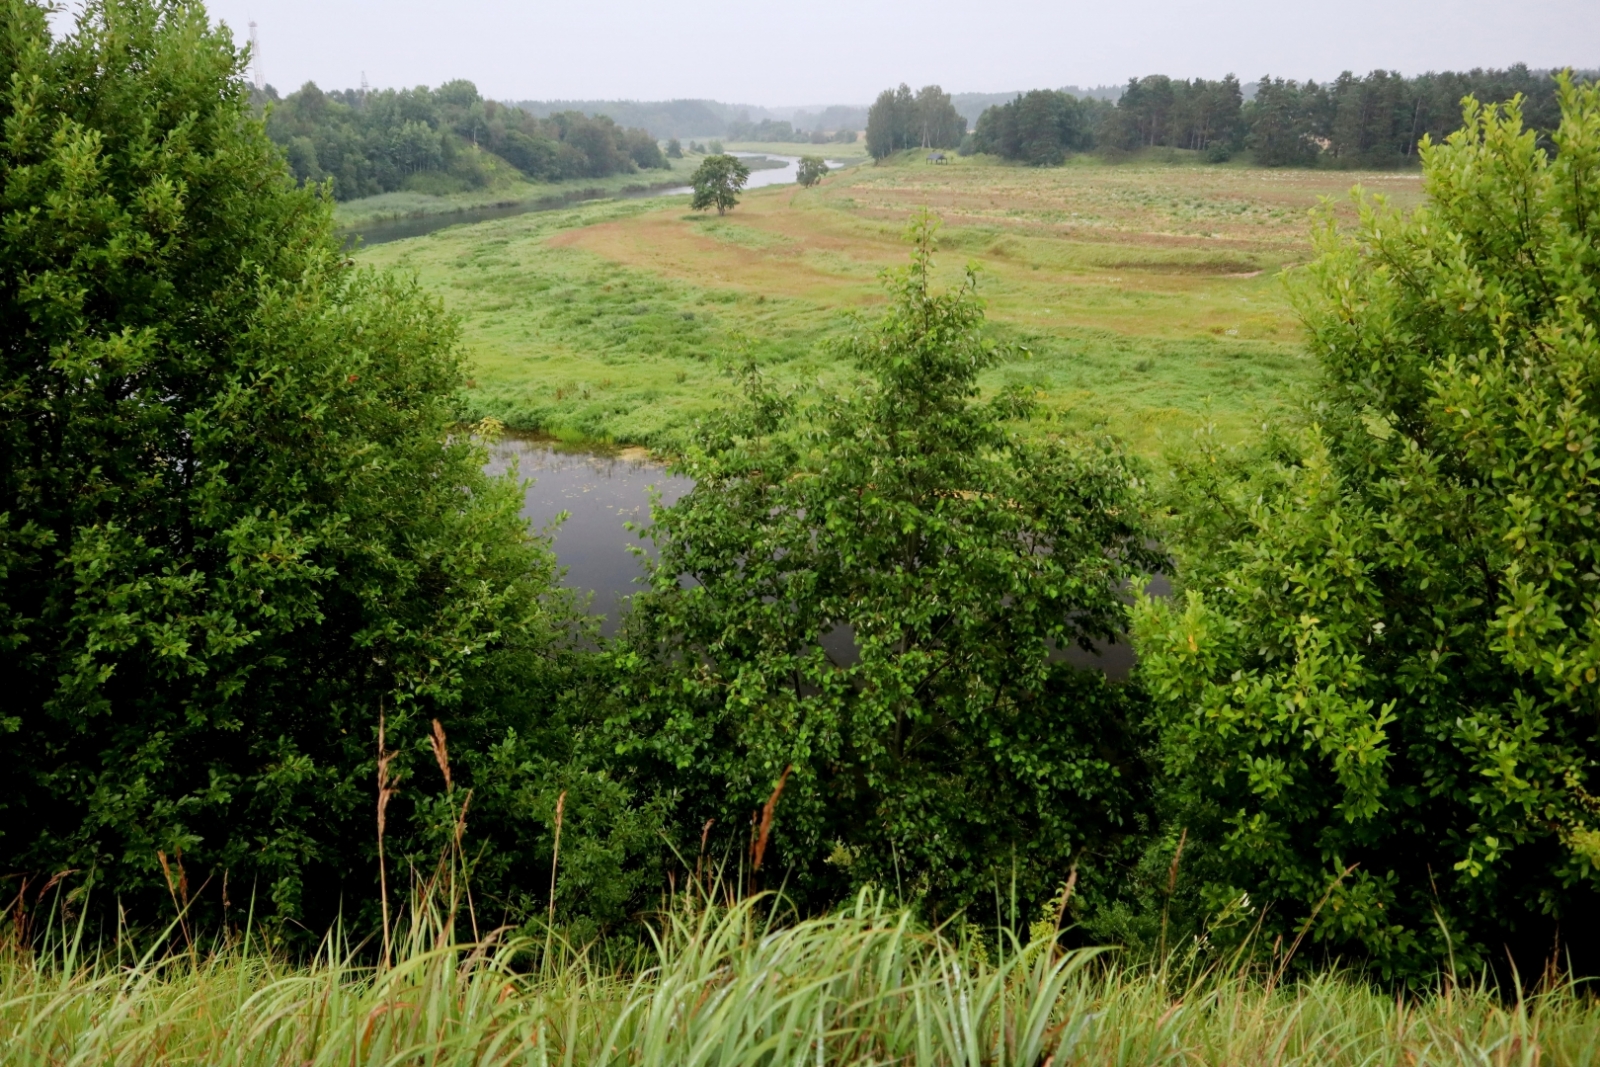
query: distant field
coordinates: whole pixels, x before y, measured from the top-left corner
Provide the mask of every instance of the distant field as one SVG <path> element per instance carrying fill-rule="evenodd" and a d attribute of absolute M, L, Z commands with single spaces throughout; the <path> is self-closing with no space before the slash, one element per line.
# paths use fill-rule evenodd
<path fill-rule="evenodd" d="M 1421 199 L 1416 174 L 1295 171 L 1143 161 L 1116 165 L 1084 161 L 1053 169 L 1028 169 L 962 159 L 933 166 L 914 153 L 889 165 L 852 167 L 808 191 L 787 185 L 754 191 L 727 217 L 690 213 L 684 197 L 599 204 L 458 228 L 362 251 L 363 261 L 412 268 L 460 314 L 478 371 L 469 395 L 474 409 L 529 429 L 670 447 L 699 415 L 727 398 L 727 366 L 753 358 L 778 380 L 836 387 L 853 376 L 824 343 L 849 327 L 849 315 L 882 302 L 878 272 L 906 260 L 900 233 L 914 211 L 925 206 L 943 218 L 941 272 L 954 284 L 964 263 L 975 263 L 997 335 L 1030 351 L 989 371 L 985 385 L 1024 384 L 1034 389 L 1050 415 L 1040 428 L 1103 429 L 1148 455 L 1207 420 L 1231 438 L 1246 434 L 1308 378 L 1310 368 L 1280 274 L 1310 256 L 1307 213 L 1321 197 L 1341 197 L 1357 181 L 1407 207 Z"/>
<path fill-rule="evenodd" d="M 845 144 L 814 144 L 807 142 L 754 142 L 724 141 L 724 151 L 735 152 L 769 153 L 793 156 L 815 155 L 831 161 L 835 160 L 852 163 L 865 162 L 869 159 L 864 142 Z"/>

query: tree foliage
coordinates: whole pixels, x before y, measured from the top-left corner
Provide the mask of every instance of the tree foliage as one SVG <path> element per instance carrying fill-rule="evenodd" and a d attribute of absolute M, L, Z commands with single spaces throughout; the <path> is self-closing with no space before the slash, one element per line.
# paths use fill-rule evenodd
<path fill-rule="evenodd" d="M 938 915 L 983 899 L 1012 879 L 1031 906 L 1054 893 L 1074 861 L 1117 849 L 1122 836 L 1138 828 L 1145 801 L 1129 690 L 1063 662 L 1062 649 L 1115 638 L 1125 628 L 1124 583 L 1155 565 L 1137 516 L 1135 475 L 1114 451 L 1019 437 L 1008 422 L 1029 409 L 1023 396 L 978 400 L 977 375 L 1002 355 L 985 337 L 971 272 L 957 291 L 937 293 L 932 286 L 933 225 L 925 217 L 912 230 L 916 248 L 910 267 L 889 275 L 891 306 L 879 322 L 850 340 L 848 350 L 867 376 L 857 393 L 804 404 L 752 382 L 748 408 L 711 427 L 682 467 L 697 484 L 678 504 L 657 511 L 652 532 L 662 551 L 647 594 L 637 597 L 618 656 L 618 739 L 628 757 L 676 797 L 680 840 L 692 851 L 708 818 L 715 848 L 748 848 L 751 814 L 784 782 L 766 863 L 799 899 L 826 904 L 851 885 L 899 886 Z"/>
<path fill-rule="evenodd" d="M 829 172 L 829 168 L 825 160 L 818 156 L 802 156 L 797 167 L 797 180 L 800 185 L 808 188 L 818 183 Z"/>
<path fill-rule="evenodd" d="M 693 194 L 691 205 L 695 211 L 715 207 L 721 216 L 738 204 L 738 197 L 749 177 L 749 169 L 736 157 L 719 153 L 706 156 L 698 166 L 691 179 Z"/>
<path fill-rule="evenodd" d="M 906 148 L 956 148 L 966 133 L 966 120 L 956 112 L 949 95 L 936 85 L 925 86 L 915 94 L 903 83 L 896 89 L 883 91 L 868 112 L 866 138 L 868 151 L 874 159 L 880 159 Z"/>
<path fill-rule="evenodd" d="M 425 739 L 435 717 L 449 734 L 458 779 L 513 839 L 544 833 L 551 775 L 574 745 L 569 727 L 547 733 L 543 711 L 562 674 L 554 652 L 568 625 L 547 544 L 527 537 L 516 480 L 484 475 L 484 451 L 456 427 L 462 370 L 454 323 L 410 281 L 351 268 L 322 198 L 297 186 L 251 110 L 238 53 L 197 4 L 104 0 L 86 5 L 67 34 L 55 38 L 37 0 L 4 0 L 0 53 L 0 198 L 0 671 L 7 688 L 0 725 L 12 769 L 0 787 L 0 868 L 46 877 L 68 870 L 98 887 L 90 899 L 140 920 L 171 908 L 169 874 L 195 896 L 196 916 L 255 901 L 256 913 L 324 928 L 341 905 L 349 915 L 377 910 L 373 801 L 377 722 L 385 715 L 399 795 L 388 813 L 391 859 L 430 865 L 454 818 Z M 484 892 L 502 895 L 517 864 L 491 849 Z M 573 789 L 615 808 L 613 786 Z"/>
<path fill-rule="evenodd" d="M 324 92 L 311 82 L 281 101 L 267 101 L 267 132 L 286 151 L 293 174 L 304 183 L 332 180 L 336 199 L 344 200 L 404 189 L 438 194 L 490 184 L 505 163 L 526 178 L 541 181 L 598 177 L 668 166 L 654 138 L 641 129 L 623 129 L 606 116 L 564 110 L 543 118 L 482 98 L 472 81 L 456 80 L 432 89 Z"/>
<path fill-rule="evenodd" d="M 1431 73 L 1407 78 L 1396 72 L 1377 70 L 1359 77 L 1348 71 L 1325 85 L 1262 76 L 1254 99 L 1243 108 L 1242 117 L 1256 162 L 1270 166 L 1314 164 L 1337 167 L 1385 167 L 1415 161 L 1422 137 L 1440 141 L 1456 128 L 1462 100 L 1468 95 L 1485 102 L 1502 102 L 1520 96 L 1524 124 L 1547 138 L 1561 120 L 1555 72 L 1534 71 L 1519 63 L 1511 68 Z"/>
<path fill-rule="evenodd" d="M 1323 377 L 1316 404 L 1261 456 L 1205 449 L 1183 462 L 1175 511 L 1186 597 L 1170 605 L 1146 600 L 1137 612 L 1143 676 L 1160 705 L 1170 817 L 1200 843 L 1187 859 L 1202 910 L 1244 893 L 1271 907 L 1265 931 L 1289 935 L 1312 916 L 1312 941 L 1347 958 L 1370 958 L 1384 974 L 1426 980 L 1450 953 L 1466 969 L 1503 957 L 1502 944 L 1535 967 L 1559 943 L 1592 968 L 1599 878 L 1600 540 L 1594 516 L 1600 476 L 1600 89 L 1562 82 L 1553 157 L 1524 124 L 1517 101 L 1502 108 L 1466 103 L 1464 130 L 1420 149 L 1430 205 L 1406 216 L 1358 196 L 1359 228 L 1345 237 L 1328 215 L 1300 299 Z"/>
<path fill-rule="evenodd" d="M 1271 166 L 1388 167 L 1411 162 L 1424 135 L 1438 141 L 1455 129 L 1461 99 L 1469 95 L 1485 101 L 1506 101 L 1521 94 L 1524 122 L 1547 139 L 1559 121 L 1556 75 L 1519 65 L 1503 70 L 1430 73 L 1410 78 L 1378 69 L 1361 78 L 1347 71 L 1326 85 L 1263 76 L 1247 103 L 1244 88 L 1232 74 L 1220 80 L 1184 80 L 1155 75 L 1131 79 L 1113 103 L 1040 89 L 983 110 L 963 151 L 988 153 L 1034 165 L 1055 165 L 1071 152 L 1097 147 L 1130 151 L 1154 146 L 1202 151 L 1213 161 L 1225 160 L 1235 151 L 1249 147 L 1257 164 Z M 909 106 L 901 96 L 879 98 L 885 115 Z"/>
<path fill-rule="evenodd" d="M 1189 81 L 1158 75 L 1131 79 L 1113 109 L 1106 110 L 1097 140 L 1106 145 L 1128 150 L 1157 145 L 1199 150 L 1215 145 L 1228 146 L 1237 144 L 1243 135 L 1242 88 L 1232 74 L 1218 81 L 1196 79 Z"/>
<path fill-rule="evenodd" d="M 987 153 L 1037 166 L 1058 165 L 1069 152 L 1085 150 L 1094 145 L 1094 117 L 1104 106 L 1094 101 L 1080 100 L 1069 94 L 1048 90 L 1036 90 L 1019 96 L 1007 104 L 986 109 L 980 117 L 972 136 L 961 148 L 966 153 Z"/>

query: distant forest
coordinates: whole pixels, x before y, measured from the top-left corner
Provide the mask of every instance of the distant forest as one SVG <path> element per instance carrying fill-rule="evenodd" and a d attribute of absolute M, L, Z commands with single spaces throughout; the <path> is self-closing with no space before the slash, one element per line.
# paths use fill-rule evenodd
<path fill-rule="evenodd" d="M 1359 78 L 1349 71 L 1324 84 L 1264 77 L 1251 86 L 1241 86 L 1236 78 L 1181 80 L 1159 75 L 1131 79 L 1113 103 L 1054 90 L 1035 90 L 984 111 L 961 145 L 962 153 L 987 153 L 1036 165 L 1058 164 L 1069 152 L 1097 149 L 1115 152 L 1157 147 L 1195 150 L 1218 162 L 1247 149 L 1257 164 L 1272 166 L 1392 167 L 1415 160 L 1417 145 L 1425 134 L 1438 141 L 1460 125 L 1462 98 L 1470 94 L 1483 102 L 1503 102 L 1521 93 L 1526 124 L 1539 132 L 1552 131 L 1560 120 L 1553 74 L 1518 65 L 1502 70 L 1430 73 L 1410 78 L 1380 70 Z M 952 147 L 948 139 L 923 143 L 930 147 Z M 886 107 L 884 96 L 874 108 Z"/>
<path fill-rule="evenodd" d="M 832 106 L 820 109 L 788 108 L 768 108 L 698 99 L 679 99 L 667 101 L 591 100 L 521 101 L 514 105 L 538 117 L 567 110 L 606 115 L 622 125 L 647 129 L 657 138 L 723 138 L 746 141 L 827 143 L 850 140 L 866 124 L 866 106 Z"/>
<path fill-rule="evenodd" d="M 947 94 L 939 86 L 888 89 L 869 107 L 842 105 L 819 109 L 770 109 L 705 100 L 498 102 L 484 99 L 471 81 L 459 80 L 430 88 L 324 91 L 311 82 L 280 100 L 270 87 L 259 96 L 271 138 L 284 148 L 294 175 L 304 183 L 332 179 L 335 198 L 346 200 L 400 190 L 443 194 L 485 187 L 505 175 L 540 181 L 592 178 L 669 166 L 656 138 L 721 137 L 739 141 L 853 143 L 862 127 L 875 159 L 908 148 L 957 149 L 1038 165 L 1054 165 L 1075 151 L 1119 152 L 1155 147 L 1193 150 L 1218 163 L 1246 150 L 1257 164 L 1273 166 L 1389 167 L 1410 162 L 1423 135 L 1439 140 L 1459 124 L 1461 97 L 1499 102 L 1521 93 L 1528 127 L 1551 131 L 1560 118 L 1552 73 L 1517 65 L 1504 69 L 1433 73 L 1411 77 L 1380 70 L 1360 77 L 1348 72 L 1327 83 L 1269 77 L 1243 85 L 1235 78 L 1182 80 L 1161 75 L 1133 78 L 1123 87 L 1044 89 L 1012 94 Z"/>
<path fill-rule="evenodd" d="M 268 135 L 285 149 L 291 169 L 302 183 L 332 179 L 335 198 L 346 200 L 401 190 L 445 194 L 489 186 L 507 167 L 526 179 L 544 181 L 577 178 L 597 178 L 644 169 L 664 169 L 669 166 L 654 137 L 643 129 L 621 127 L 612 118 L 567 111 L 542 116 L 482 98 L 472 81 L 456 80 L 432 89 L 322 91 L 312 82 L 279 101 L 269 86 L 257 103 L 268 106 Z"/>

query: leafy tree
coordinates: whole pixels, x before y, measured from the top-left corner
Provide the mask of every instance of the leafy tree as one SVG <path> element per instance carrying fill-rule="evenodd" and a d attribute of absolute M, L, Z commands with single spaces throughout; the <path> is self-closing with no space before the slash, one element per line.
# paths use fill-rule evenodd
<path fill-rule="evenodd" d="M 1360 227 L 1346 237 L 1328 214 L 1300 301 L 1323 376 L 1315 405 L 1259 456 L 1207 448 L 1182 463 L 1175 533 L 1186 595 L 1173 603 L 1143 602 L 1136 615 L 1142 674 L 1159 705 L 1171 824 L 1187 827 L 1193 847 L 1184 857 L 1200 911 L 1245 893 L 1265 908 L 1265 934 L 1291 936 L 1309 921 L 1311 942 L 1345 958 L 1368 958 L 1383 975 L 1429 981 L 1448 954 L 1464 969 L 1494 962 L 1508 945 L 1521 965 L 1537 967 L 1559 941 L 1581 969 L 1594 967 L 1600 862 L 1600 735 L 1600 531 L 1595 518 L 1600 449 L 1600 88 L 1562 81 L 1553 158 L 1523 125 L 1518 102 L 1487 108 L 1468 100 L 1460 133 L 1420 149 L 1429 204 L 1408 216 L 1358 197 Z"/>
<path fill-rule="evenodd" d="M 936 85 L 926 86 L 913 95 L 908 85 L 902 84 L 896 89 L 883 91 L 868 111 L 866 137 L 868 150 L 874 159 L 881 159 L 901 150 L 913 147 L 956 148 L 966 133 L 966 120 L 955 111 L 950 96 Z"/>
<path fill-rule="evenodd" d="M 1291 81 L 1264 76 L 1259 80 L 1256 97 L 1251 103 L 1248 142 L 1257 163 L 1268 167 L 1312 163 L 1320 150 L 1313 138 L 1309 100 L 1318 91 L 1312 82 L 1302 87 Z"/>
<path fill-rule="evenodd" d="M 937 85 L 928 85 L 918 91 L 915 103 L 915 120 L 922 148 L 955 148 L 960 144 L 966 132 L 966 120 L 955 110 L 950 96 Z"/>
<path fill-rule="evenodd" d="M 1002 354 L 984 336 L 973 274 L 953 293 L 933 290 L 933 223 L 924 216 L 912 229 L 915 251 L 909 268 L 889 274 L 890 309 L 845 346 L 867 376 L 858 391 L 805 406 L 752 380 L 749 407 L 715 424 L 682 464 L 697 484 L 678 504 L 657 511 L 652 533 L 662 550 L 648 592 L 636 598 L 617 656 L 617 738 L 627 758 L 677 798 L 681 839 L 693 851 L 709 818 L 714 841 L 747 848 L 751 812 L 783 781 L 767 864 L 801 900 L 823 905 L 855 885 L 900 886 L 938 914 L 982 900 L 1013 879 L 1030 905 L 1054 893 L 1076 859 L 1103 856 L 1139 826 L 1145 797 L 1132 723 L 1135 693 L 1062 661 L 1061 650 L 1115 637 L 1125 628 L 1124 583 L 1156 565 L 1140 523 L 1135 474 L 1112 450 L 1022 437 L 1008 420 L 1027 414 L 1027 397 L 1010 394 L 980 401 L 976 378 Z"/>
<path fill-rule="evenodd" d="M 665 154 L 668 158 L 677 159 L 683 158 L 683 149 L 678 138 L 671 138 L 668 142 Z"/>
<path fill-rule="evenodd" d="M 694 210 L 703 210 L 715 206 L 720 216 L 738 204 L 738 197 L 749 177 L 749 169 L 736 157 L 723 154 L 713 154 L 704 158 L 691 178 L 693 196 L 691 205 Z"/>
<path fill-rule="evenodd" d="M 866 130 L 867 150 L 874 160 L 880 160 L 911 145 L 910 135 L 915 123 L 915 102 L 908 85 L 902 83 L 897 90 L 885 89 L 869 109 Z"/>
<path fill-rule="evenodd" d="M 808 188 L 818 183 L 829 172 L 829 168 L 825 160 L 818 156 L 802 156 L 799 161 L 797 172 L 797 181 L 804 187 Z"/>
<path fill-rule="evenodd" d="M 1068 152 L 1088 148 L 1093 141 L 1083 102 L 1068 94 L 1047 90 L 1037 90 L 1020 96 L 1007 104 L 986 109 L 981 115 L 970 143 L 963 149 L 969 153 L 988 153 L 1038 166 L 1056 165 L 1062 162 Z"/>
<path fill-rule="evenodd" d="M 1242 139 L 1242 89 L 1233 74 L 1215 82 L 1203 79 L 1184 81 L 1158 75 L 1130 80 L 1115 106 L 1106 115 L 1097 137 L 1102 144 L 1129 150 L 1150 146 L 1163 146 L 1202 150 L 1215 145 L 1225 147 L 1237 144 Z"/>
<path fill-rule="evenodd" d="M 565 677 L 556 653 L 569 624 L 548 546 L 527 536 L 517 482 L 484 475 L 485 451 L 458 428 L 462 364 L 453 321 L 409 280 L 352 269 L 332 225 L 331 204 L 295 184 L 251 109 L 238 52 L 198 5 L 109 0 L 86 4 L 68 33 L 53 37 L 42 2 L 3 0 L 0 40 L 0 210 L 0 671 L 7 688 L 0 724 L 12 769 L 0 786 L 0 868 L 93 881 L 97 906 L 126 908 L 135 922 L 169 912 L 171 879 L 182 879 L 200 917 L 243 905 L 321 930 L 337 913 L 377 912 L 373 769 L 381 715 L 400 793 L 388 812 L 389 854 L 396 865 L 431 864 L 454 819 L 425 739 L 435 717 L 448 732 L 459 785 L 477 789 L 505 844 L 546 834 L 549 801 L 578 729 L 544 717 Z M 512 876 L 530 872 L 499 845 L 486 855 L 483 891 L 515 904 Z M 614 785 L 577 775 L 572 789 L 598 808 L 626 809 Z"/>

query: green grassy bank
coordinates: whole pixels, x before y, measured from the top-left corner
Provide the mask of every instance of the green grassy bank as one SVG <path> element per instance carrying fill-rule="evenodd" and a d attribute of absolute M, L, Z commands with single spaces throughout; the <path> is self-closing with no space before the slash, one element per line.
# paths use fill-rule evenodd
<path fill-rule="evenodd" d="M 470 407 L 521 429 L 671 447 L 704 412 L 727 400 L 731 368 L 754 361 L 773 378 L 796 388 L 839 388 L 852 377 L 828 344 L 881 301 L 880 270 L 904 261 L 900 232 L 915 210 L 927 208 L 943 218 L 941 270 L 952 283 L 968 262 L 977 268 L 994 335 L 1011 355 L 985 376 L 984 387 L 1025 386 L 1046 412 L 1037 429 L 1108 432 L 1149 456 L 1208 422 L 1230 439 L 1249 434 L 1307 380 L 1310 372 L 1284 276 L 1310 255 L 1308 209 L 1348 187 L 1353 176 L 1162 163 L 1109 166 L 1088 162 L 1042 170 L 964 159 L 940 167 L 907 158 L 891 165 L 853 167 L 806 191 L 790 185 L 754 190 L 726 218 L 689 212 L 684 197 L 597 204 L 462 227 L 364 250 L 364 261 L 413 271 L 460 315 L 476 369 Z M 1419 193 L 1414 175 L 1369 175 L 1403 202 Z"/>

